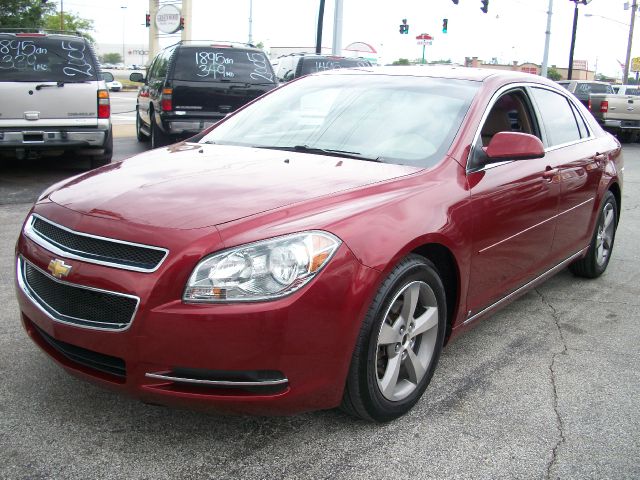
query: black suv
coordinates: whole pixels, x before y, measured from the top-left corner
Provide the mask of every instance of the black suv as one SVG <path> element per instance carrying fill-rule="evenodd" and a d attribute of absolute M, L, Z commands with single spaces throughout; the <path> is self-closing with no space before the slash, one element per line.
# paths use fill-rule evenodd
<path fill-rule="evenodd" d="M 344 68 L 365 67 L 370 67 L 371 63 L 366 59 L 303 53 L 296 53 L 279 57 L 277 60 L 277 77 L 280 82 L 287 82 L 296 78 L 309 74 L 328 70 Z"/>
<path fill-rule="evenodd" d="M 152 149 L 173 141 L 191 136 L 210 126 L 238 108 L 275 87 L 277 83 L 269 60 L 262 50 L 250 45 L 184 41 L 166 48 L 156 55 L 148 70 L 146 79 L 139 73 L 131 73 L 130 80 L 145 83 L 138 91 L 136 121 L 137 139 L 143 141 L 150 137 Z"/>

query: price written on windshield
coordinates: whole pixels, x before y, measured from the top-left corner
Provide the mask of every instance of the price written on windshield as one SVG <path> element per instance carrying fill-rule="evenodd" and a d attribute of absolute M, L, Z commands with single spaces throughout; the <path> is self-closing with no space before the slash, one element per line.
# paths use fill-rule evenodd
<path fill-rule="evenodd" d="M 196 53 L 196 64 L 199 71 L 198 76 L 203 77 L 212 76 L 214 79 L 225 78 L 231 79 L 235 77 L 235 73 L 231 69 L 235 61 L 231 58 L 225 57 L 224 53 L 209 51 L 200 51 Z"/>
<path fill-rule="evenodd" d="M 19 70 L 24 70 L 31 69 L 37 71 L 47 71 L 49 68 L 47 63 L 38 63 L 38 55 L 47 55 L 47 49 L 35 45 L 33 41 L 0 40 L 0 69 Z"/>

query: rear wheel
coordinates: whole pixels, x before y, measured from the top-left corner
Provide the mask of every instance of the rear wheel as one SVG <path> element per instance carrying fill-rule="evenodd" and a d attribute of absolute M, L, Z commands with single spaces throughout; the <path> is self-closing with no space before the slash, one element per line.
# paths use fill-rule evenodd
<path fill-rule="evenodd" d="M 595 230 L 586 256 L 570 265 L 569 270 L 575 275 L 588 278 L 595 278 L 601 275 L 606 269 L 610 260 L 614 243 L 616 229 L 618 216 L 618 209 L 617 202 L 614 195 L 609 191 L 607 191 L 602 202 Z"/>
<path fill-rule="evenodd" d="M 107 138 L 104 145 L 104 150 L 102 154 L 92 156 L 90 160 L 90 164 L 91 170 L 111 163 L 112 158 L 113 154 L 113 135 L 111 127 L 107 134 Z"/>
<path fill-rule="evenodd" d="M 157 124 L 155 119 L 155 115 L 152 110 L 150 113 L 150 119 L 151 141 L 151 148 L 153 149 L 162 147 L 168 144 L 168 137 L 165 135 Z"/>
<path fill-rule="evenodd" d="M 350 414 L 369 420 L 382 422 L 392 420 L 408 412 L 420 398 L 430 381 L 437 364 L 443 345 L 446 317 L 446 305 L 444 288 L 438 273 L 432 263 L 420 256 L 410 255 L 397 265 L 382 285 L 365 318 L 353 355 L 341 407 Z"/>

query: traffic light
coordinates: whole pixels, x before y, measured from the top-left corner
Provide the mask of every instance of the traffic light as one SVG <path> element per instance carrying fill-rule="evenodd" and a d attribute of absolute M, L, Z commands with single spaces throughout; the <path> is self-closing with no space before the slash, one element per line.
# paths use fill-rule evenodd
<path fill-rule="evenodd" d="M 447 33 L 448 25 L 448 19 L 446 18 L 443 19 L 442 28 L 442 33 Z"/>
<path fill-rule="evenodd" d="M 184 17 L 181 16 L 180 19 L 180 23 L 179 30 L 184 30 L 184 24 L 185 22 Z"/>
<path fill-rule="evenodd" d="M 482 5 L 481 10 L 484 13 L 488 13 L 488 8 L 489 0 L 481 0 Z"/>
<path fill-rule="evenodd" d="M 452 0 L 455 5 L 458 5 L 459 1 L 460 0 Z"/>
<path fill-rule="evenodd" d="M 402 19 L 402 23 L 399 26 L 399 33 L 402 34 L 408 34 L 409 32 L 409 26 L 407 23 L 407 19 Z"/>
<path fill-rule="evenodd" d="M 151 21 L 150 15 L 148 12 L 145 17 L 146 17 L 145 23 L 146 27 L 150 27 Z"/>

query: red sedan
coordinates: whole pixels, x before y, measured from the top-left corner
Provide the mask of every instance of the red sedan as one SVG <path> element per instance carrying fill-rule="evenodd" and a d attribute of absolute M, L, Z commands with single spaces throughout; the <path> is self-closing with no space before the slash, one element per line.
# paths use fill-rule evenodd
<path fill-rule="evenodd" d="M 306 77 L 274 90 L 190 141 L 154 150 L 59 183 L 43 193 L 28 216 L 17 245 L 17 291 L 24 327 L 33 340 L 70 373 L 155 403 L 211 407 L 224 411 L 278 414 L 338 407 L 367 420 L 388 421 L 405 413 L 420 399 L 432 377 L 445 342 L 566 266 L 577 276 L 597 278 L 608 266 L 620 210 L 623 164 L 620 146 L 567 91 L 544 78 L 523 74 L 460 68 L 415 68 L 337 70 Z"/>

